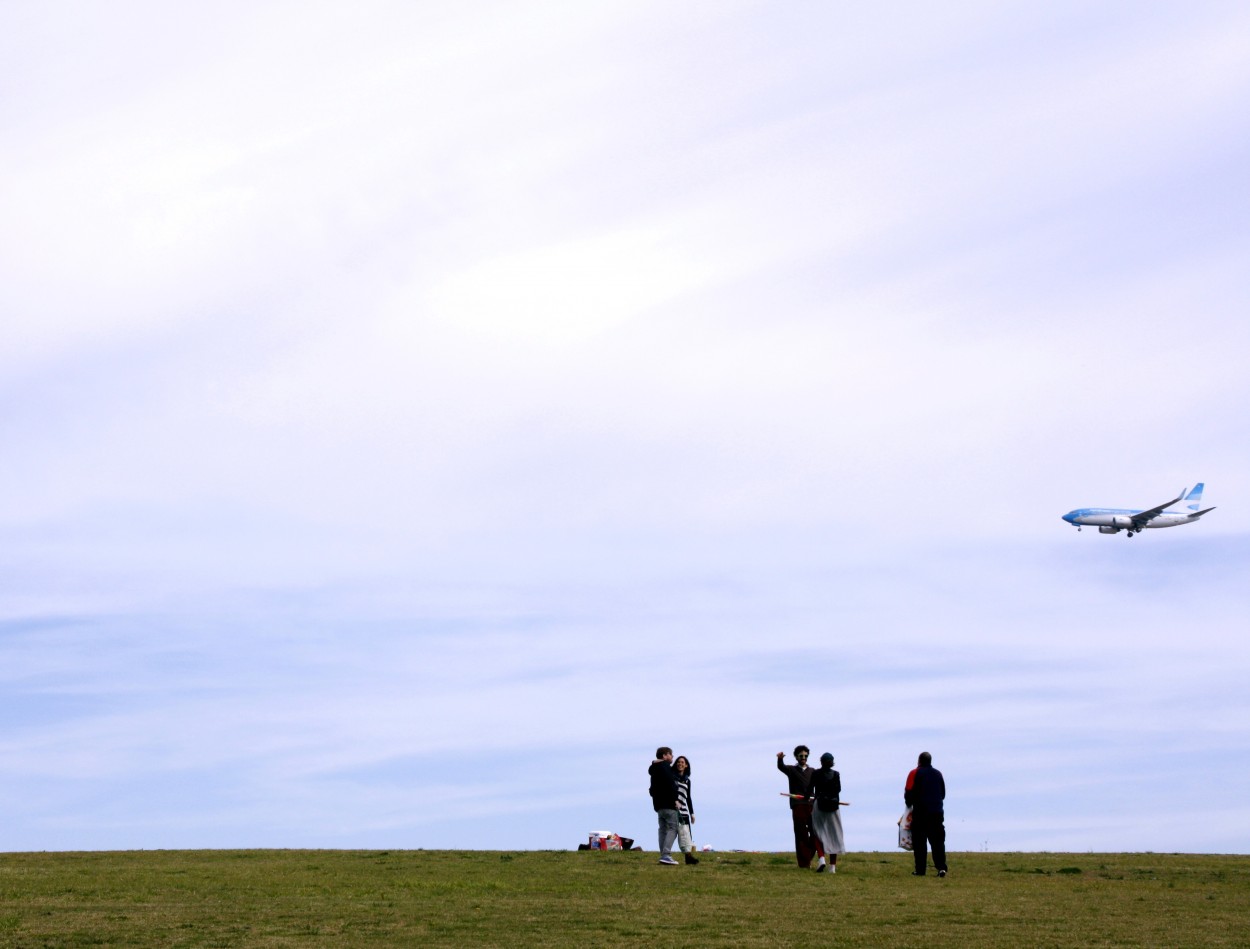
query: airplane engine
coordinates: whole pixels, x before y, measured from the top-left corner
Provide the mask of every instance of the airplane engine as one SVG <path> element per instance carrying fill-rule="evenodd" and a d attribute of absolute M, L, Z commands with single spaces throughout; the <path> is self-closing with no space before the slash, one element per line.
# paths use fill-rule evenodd
<path fill-rule="evenodd" d="M 1119 532 L 1121 528 L 1112 526 L 1099 526 L 1099 532 L 1103 534 L 1115 534 Z"/>
<path fill-rule="evenodd" d="M 1116 516 L 1112 518 L 1112 525 L 1118 529 L 1132 529 L 1134 525 L 1132 517 L 1126 516 Z"/>

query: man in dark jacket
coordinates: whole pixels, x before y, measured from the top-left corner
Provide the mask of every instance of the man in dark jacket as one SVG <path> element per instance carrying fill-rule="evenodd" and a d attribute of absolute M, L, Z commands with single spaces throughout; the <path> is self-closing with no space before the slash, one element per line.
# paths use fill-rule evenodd
<path fill-rule="evenodd" d="M 816 840 L 812 826 L 812 811 L 811 788 L 814 771 L 808 764 L 809 750 L 806 745 L 799 745 L 794 750 L 797 765 L 784 765 L 785 752 L 777 752 L 777 768 L 787 775 L 797 863 L 800 868 L 809 869 L 816 850 Z"/>
<path fill-rule="evenodd" d="M 939 877 L 945 877 L 947 873 L 945 846 L 944 811 L 945 785 L 941 772 L 932 767 L 930 753 L 923 751 L 919 756 L 917 768 L 908 775 L 904 795 L 906 804 L 912 808 L 912 831 L 915 868 L 912 875 L 925 875 L 927 867 L 926 844 L 932 849 L 934 865 Z"/>
<path fill-rule="evenodd" d="M 649 767 L 650 783 L 649 791 L 658 820 L 658 833 L 660 856 L 659 862 L 664 865 L 677 865 L 670 852 L 678 834 L 679 813 L 677 807 L 678 792 L 677 779 L 672 767 L 673 753 L 671 748 L 662 745 L 656 752 L 656 758 Z"/>

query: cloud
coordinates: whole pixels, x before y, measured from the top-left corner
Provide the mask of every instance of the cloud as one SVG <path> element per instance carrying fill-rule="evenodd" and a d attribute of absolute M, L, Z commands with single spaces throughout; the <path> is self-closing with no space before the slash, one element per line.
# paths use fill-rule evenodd
<path fill-rule="evenodd" d="M 1248 86 L 1239 13 L 1065 6 L 1008 11 L 974 2 L 942 11 L 767 10 L 757 5 L 421 9 L 378 3 L 222 7 L 210 18 L 133 3 L 111 13 L 17 4 L 4 76 L 29 92 L 3 105 L 13 140 L 0 190 L 0 301 L 9 317 L 0 368 L 7 465 L 0 467 L 0 669 L 10 730 L 3 743 L 11 849 L 147 846 L 569 846 L 601 824 L 650 841 L 641 774 L 656 744 L 671 743 L 695 759 L 709 836 L 717 846 L 785 847 L 772 755 L 800 740 L 834 750 L 854 798 L 852 848 L 891 847 L 901 777 L 923 743 L 947 770 L 957 848 L 1245 849 L 1246 828 L 1148 830 L 1164 802 L 1152 789 L 1125 806 L 1123 785 L 1154 787 L 1157 760 L 1184 760 L 1183 804 L 1210 809 L 1210 788 L 1233 784 L 1241 697 L 1245 471 L 1243 109 Z M 1058 515 L 1082 504 L 1150 505 L 1201 478 L 1217 511 L 1197 527 L 1118 539 L 1068 531 Z"/>

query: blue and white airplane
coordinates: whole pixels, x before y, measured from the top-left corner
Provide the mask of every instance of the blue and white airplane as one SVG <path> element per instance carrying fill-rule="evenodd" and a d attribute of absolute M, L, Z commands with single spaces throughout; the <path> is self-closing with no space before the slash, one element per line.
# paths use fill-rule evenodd
<path fill-rule="evenodd" d="M 1204 484 L 1199 482 L 1191 491 L 1182 490 L 1177 497 L 1154 508 L 1143 510 L 1092 508 L 1075 509 L 1061 517 L 1079 530 L 1084 526 L 1097 526 L 1101 534 L 1114 534 L 1125 530 L 1130 537 L 1146 528 L 1161 528 L 1193 523 L 1215 507 L 1199 510 Z M 1179 502 L 1186 507 L 1181 511 L 1168 511 L 1168 507 Z"/>

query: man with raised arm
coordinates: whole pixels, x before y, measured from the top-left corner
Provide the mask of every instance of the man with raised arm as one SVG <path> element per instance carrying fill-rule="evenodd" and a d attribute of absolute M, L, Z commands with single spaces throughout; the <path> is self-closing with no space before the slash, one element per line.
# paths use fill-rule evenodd
<path fill-rule="evenodd" d="M 790 804 L 795 842 L 796 859 L 800 868 L 809 869 L 817 847 L 811 821 L 812 815 L 811 784 L 815 771 L 808 765 L 809 749 L 804 745 L 799 745 L 794 750 L 796 765 L 784 764 L 785 752 L 777 752 L 777 769 L 788 776 Z"/>

